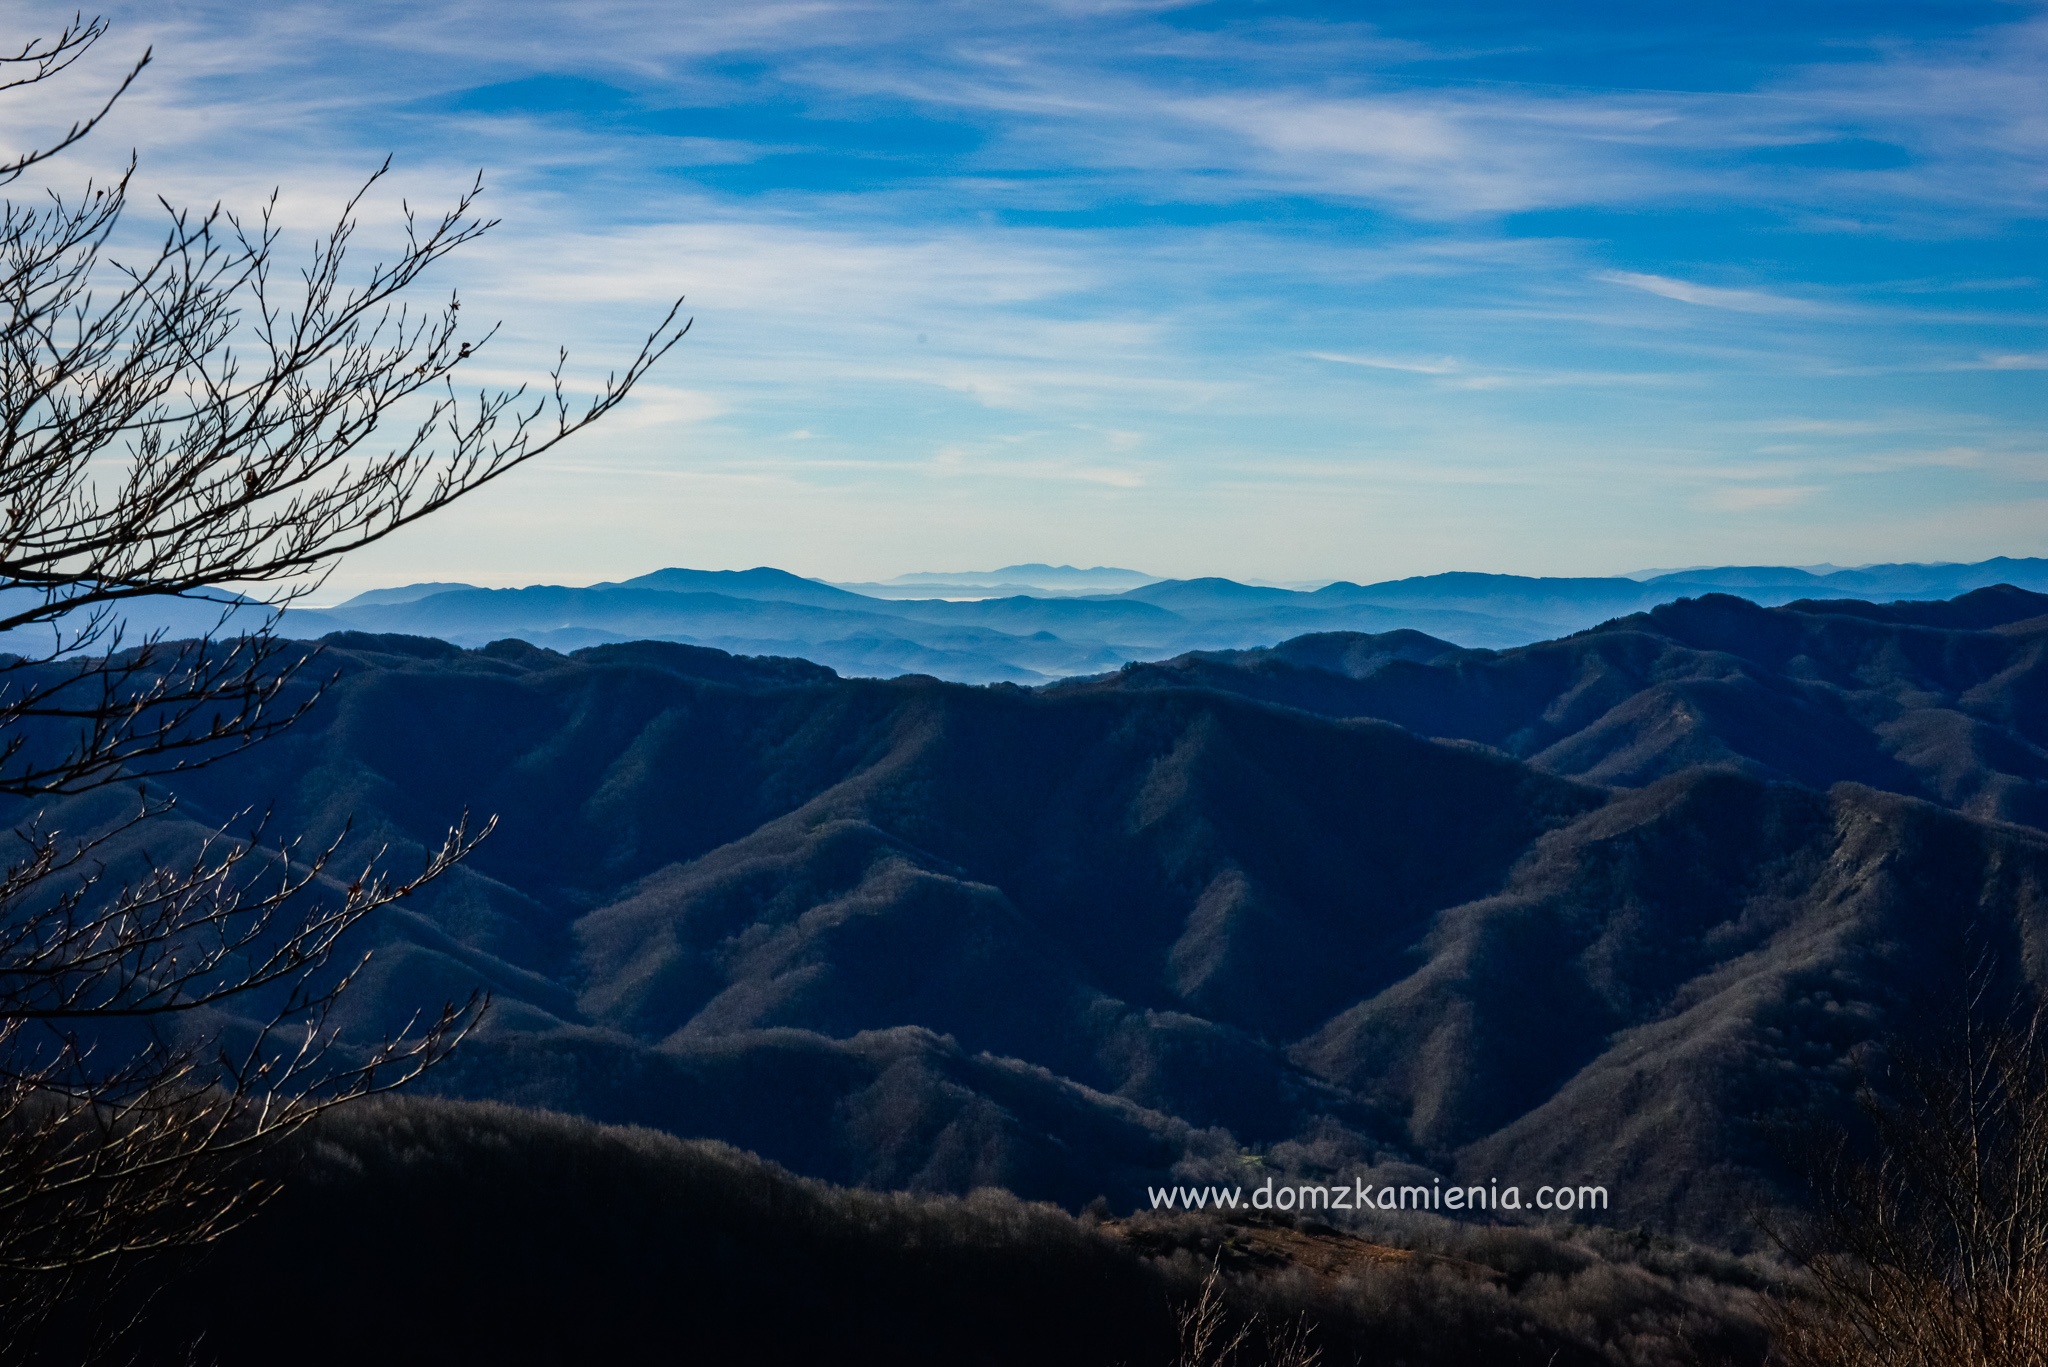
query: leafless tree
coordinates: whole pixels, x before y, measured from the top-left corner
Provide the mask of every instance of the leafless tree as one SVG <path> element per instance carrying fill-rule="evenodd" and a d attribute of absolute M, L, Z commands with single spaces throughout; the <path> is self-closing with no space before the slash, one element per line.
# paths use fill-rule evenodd
<path fill-rule="evenodd" d="M 153 249 L 125 258 L 115 248 L 135 169 L 108 183 L 0 207 L 0 651 L 0 798 L 23 814 L 0 866 L 0 1357 L 51 1308 L 135 1255 L 209 1242 L 263 1195 L 236 1160 L 329 1107 L 403 1083 L 446 1052 L 475 1021 L 480 1002 L 451 1003 L 382 1043 L 338 1045 L 330 1010 L 353 977 L 343 939 L 366 917 L 444 872 L 490 830 L 459 824 L 413 877 L 335 866 L 337 848 L 221 831 L 188 858 L 157 866 L 140 854 L 142 829 L 172 806 L 148 779 L 226 756 L 287 726 L 318 696 L 308 649 L 275 633 L 275 611 L 311 588 L 338 556 L 392 534 L 604 417 L 687 329 L 676 304 L 596 397 L 573 403 L 558 362 L 544 391 L 456 391 L 453 375 L 492 335 L 463 335 L 458 298 L 424 311 L 407 301 L 426 270 L 494 225 L 474 214 L 480 180 L 439 217 L 406 213 L 396 258 L 357 275 L 345 269 L 366 184 L 295 272 L 280 266 L 284 239 L 268 205 L 255 219 L 170 208 Z M 83 19 L 0 60 L 0 93 L 37 86 L 64 71 L 106 34 L 104 22 Z M 194 597 L 220 604 L 217 628 L 198 641 L 129 638 L 123 615 L 141 600 Z M 118 784 L 137 786 L 126 817 L 67 832 L 51 822 L 48 803 Z M 86 136 L 150 61 L 146 53 L 95 112 L 49 143 L 0 163 L 0 187 Z M 222 1021 L 229 1002 L 265 1023 L 238 1031 Z"/>
<path fill-rule="evenodd" d="M 1815 1201 L 1812 1216 L 1794 1227 L 1769 1230 L 1805 1273 L 1805 1287 L 1777 1306 L 1775 1361 L 1787 1367 L 2038 1367 L 2048 1364 L 2048 1038 L 2038 1006 L 1987 1013 L 1980 994 L 1944 1045 L 1897 1060 L 1885 1098 L 1866 1088 L 1862 1098 L 1873 1141 L 1868 1152 L 1852 1152 L 1845 1139 L 1821 1151 L 1812 1173 Z"/>

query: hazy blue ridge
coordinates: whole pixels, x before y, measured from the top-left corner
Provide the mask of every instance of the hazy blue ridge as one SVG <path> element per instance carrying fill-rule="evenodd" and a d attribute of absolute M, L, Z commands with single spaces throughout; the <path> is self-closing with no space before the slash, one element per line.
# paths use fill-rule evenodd
<path fill-rule="evenodd" d="M 928 571 L 914 572 L 897 576 L 886 582 L 896 586 L 951 584 L 991 586 L 1013 584 L 1044 588 L 1119 590 L 1156 580 L 1158 576 L 1131 569 L 1102 566 L 1083 569 L 1068 565 L 1054 566 L 1036 562 L 1003 567 L 990 571 L 935 572 Z"/>
<path fill-rule="evenodd" d="M 910 574 L 862 593 L 765 566 L 739 572 L 667 568 L 618 583 L 499 589 L 433 583 L 372 591 L 325 610 L 292 610 L 283 621 L 286 634 L 311 638 L 341 629 L 427 635 L 472 647 L 509 636 L 564 650 L 631 639 L 678 640 L 737 652 L 800 655 L 846 674 L 885 677 L 916 672 L 954 681 L 1037 683 L 1200 651 L 1253 649 L 1311 633 L 1417 631 L 1469 648 L 1502 650 L 1563 636 L 1680 599 L 1726 592 L 1765 606 L 1832 598 L 1941 599 L 1998 583 L 2048 590 L 2048 560 L 1999 558 L 1972 565 L 1882 565 L 1823 573 L 1792 567 L 1729 567 L 1676 571 L 1649 577 L 1540 577 L 1454 572 L 1365 585 L 1339 581 L 1310 591 L 1246 584 L 1223 578 L 1153 579 L 1136 570 L 1019 565 L 993 571 Z"/>
<path fill-rule="evenodd" d="M 278 618 L 276 610 L 264 602 L 222 589 L 204 589 L 185 596 L 150 596 L 100 606 L 106 621 L 87 646 L 102 651 L 113 646 L 135 647 L 152 638 L 175 641 L 213 635 L 234 635 L 258 630 Z M 86 629 L 93 612 L 83 611 L 61 618 L 59 630 L 48 624 L 35 624 L 0 633 L 0 652 L 31 658 L 77 645 L 79 632 Z M 11 612 L 25 611 L 45 601 L 39 591 L 18 585 L 0 588 L 0 610 Z"/>
<path fill-rule="evenodd" d="M 339 606 L 346 608 L 359 608 L 409 602 L 441 593 L 471 590 L 476 590 L 479 586 L 458 582 L 423 582 L 394 588 L 371 590 L 358 594 Z"/>
<path fill-rule="evenodd" d="M 601 584 L 592 587 L 655 590 L 679 593 L 708 593 L 733 598 L 799 603 L 858 611 L 872 606 L 869 598 L 767 566 L 743 571 L 701 571 L 670 567 L 628 580 L 621 585 Z"/>

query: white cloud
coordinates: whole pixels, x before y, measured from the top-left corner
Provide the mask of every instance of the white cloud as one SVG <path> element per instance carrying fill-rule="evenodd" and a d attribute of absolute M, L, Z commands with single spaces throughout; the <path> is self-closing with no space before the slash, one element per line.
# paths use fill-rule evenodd
<path fill-rule="evenodd" d="M 1456 358 L 1446 357 L 1434 360 L 1408 360 L 1317 351 L 1306 354 L 1315 359 L 1370 368 L 1433 375 L 1450 375 L 1462 369 Z"/>
<path fill-rule="evenodd" d="M 1597 273 L 1594 278 L 1696 306 L 1760 314 L 1809 314 L 1823 311 L 1823 307 L 1809 301 L 1753 290 L 1711 287 L 1659 275 L 1630 272 L 1609 271 Z"/>
<path fill-rule="evenodd" d="M 708 421 L 731 412 L 730 406 L 724 399 L 710 393 L 644 381 L 635 388 L 627 403 L 607 422 L 613 427 L 635 429 L 684 427 Z"/>
<path fill-rule="evenodd" d="M 593 492 L 528 471 L 491 492 L 498 514 L 534 489 L 536 527 L 625 513 L 657 531 L 560 533 L 578 556 L 682 530 L 749 563 L 857 545 L 848 506 L 901 557 L 940 535 L 1008 527 L 1022 559 L 1089 555 L 1020 544 L 1090 526 L 1104 561 L 1129 537 L 1191 560 L 1251 505 L 1269 506 L 1264 577 L 1365 573 L 1344 559 L 1369 534 L 1407 555 L 1549 555 L 1642 528 L 1619 567 L 1655 556 L 1688 516 L 1723 537 L 1730 513 L 1778 508 L 1816 522 L 1836 516 L 1821 481 L 1931 469 L 1990 508 L 2039 451 L 2038 408 L 1979 399 L 2048 365 L 2022 295 L 1969 315 L 1896 306 L 1965 289 L 1946 270 L 2028 290 L 1998 223 L 2044 208 L 2041 23 L 2004 25 L 1974 44 L 1900 45 L 1762 77 L 1753 90 L 1625 91 L 1465 81 L 1456 55 L 1336 22 L 1171 27 L 1149 5 L 616 0 L 186 2 L 170 9 L 123 0 L 113 41 L 158 44 L 159 60 L 102 140 L 111 159 L 139 146 L 150 185 L 180 202 L 250 204 L 280 181 L 290 224 L 318 224 L 389 148 L 399 169 L 365 216 L 365 262 L 390 241 L 399 197 L 432 206 L 483 163 L 503 228 L 434 277 L 463 287 L 467 315 L 507 320 L 488 363 L 510 382 L 541 374 L 565 341 L 586 385 L 627 354 L 670 297 L 686 293 L 699 324 L 637 403 L 563 457 Z M 766 107 L 823 130 L 878 114 L 943 122 L 957 151 L 850 159 L 856 189 L 777 180 L 773 153 L 804 142 L 745 120 Z M 1516 210 L 1647 206 L 1672 215 L 1708 209 L 1786 227 L 1784 256 L 1669 241 L 1560 215 L 1532 227 Z M 615 87 L 618 113 L 490 112 L 460 93 L 541 75 Z M 1821 214 L 1851 225 L 1906 285 L 1855 286 L 1800 261 Z M 1748 152 L 1830 144 L 1851 137 L 1904 147 L 1907 165 L 1872 171 L 1766 166 Z M 1895 400 L 1913 412 L 1896 426 L 1779 426 L 1840 456 L 1752 450 L 1782 413 L 1876 413 Z M 1138 487 L 1147 512 L 1093 523 L 1085 511 Z M 1968 254 L 1914 246 L 1910 234 L 1986 233 Z M 703 508 L 646 488 L 725 489 Z M 1928 453 L 1862 449 L 1906 430 Z M 465 545 L 489 547 L 502 522 L 479 517 Z M 1392 519 L 1387 490 L 1428 489 Z M 926 452 L 960 452 L 949 481 Z M 715 111 L 703 124 L 648 109 Z"/>

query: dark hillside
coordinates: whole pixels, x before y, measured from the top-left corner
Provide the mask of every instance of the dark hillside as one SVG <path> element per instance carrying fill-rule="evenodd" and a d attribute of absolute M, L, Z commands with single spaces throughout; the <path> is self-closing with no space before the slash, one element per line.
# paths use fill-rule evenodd
<path fill-rule="evenodd" d="M 1532 1231 L 1461 1232 L 1432 1223 L 1373 1231 L 1367 1240 L 1320 1225 L 1181 1217 L 1101 1224 L 989 1191 L 960 1200 L 855 1192 L 806 1181 L 726 1147 L 501 1108 L 414 1103 L 372 1105 L 333 1120 L 279 1165 L 290 1172 L 284 1194 L 200 1265 L 198 1279 L 161 1297 L 142 1334 L 159 1347 L 201 1338 L 208 1359 L 229 1367 L 290 1361 L 303 1364 L 741 1362 L 793 1367 L 840 1361 L 989 1366 L 1166 1367 L 1175 1357 L 1174 1315 L 1212 1266 L 1220 1267 L 1233 1324 L 1256 1311 L 1282 1322 L 1309 1315 L 1326 1361 L 1433 1367 L 1686 1367 L 1706 1355 L 1731 1367 L 1761 1360 L 1756 1311 L 1760 1268 L 1675 1243 Z"/>
<path fill-rule="evenodd" d="M 1543 840 L 1502 893 L 1444 914 L 1427 940 L 1427 962 L 1397 986 L 1336 1017 L 1292 1055 L 1320 1076 L 1409 1116 L 1412 1134 L 1431 1149 L 1457 1148 L 1460 1174 L 1578 1170 L 1613 1187 L 1628 1219 L 1696 1228 L 1737 1228 L 1751 1199 L 1740 1171 L 1772 1169 L 1782 1141 L 1771 1132 L 1848 1089 L 1876 1042 L 1945 1012 L 1981 955 L 2006 964 L 2038 964 L 2048 929 L 2048 837 L 1991 827 L 1922 803 L 1845 784 L 1826 794 L 1695 770 L 1633 794 Z"/>
<path fill-rule="evenodd" d="M 1639 786 L 1691 766 L 1710 765 L 1818 788 L 1846 780 L 1928 799 L 1982 817 L 2048 828 L 2048 597 L 2000 584 L 1945 602 L 1802 601 L 1771 609 L 1720 594 L 1672 603 L 1560 640 L 1500 652 L 1463 650 L 1413 633 L 1309 636 L 1265 650 L 1200 653 L 1061 688 L 1087 692 L 1199 685 L 1336 717 L 1381 717 L 1427 735 L 1485 742 L 1549 772 L 1616 786 Z"/>
<path fill-rule="evenodd" d="M 1797 600 L 1783 606 L 1800 613 L 1850 615 L 1877 621 L 1960 630 L 1983 630 L 2033 623 L 2048 613 L 2048 594 L 2030 591 L 2007 584 L 1997 584 L 1946 600 L 1877 603 L 1858 600 Z"/>
<path fill-rule="evenodd" d="M 2040 966 L 2048 837 L 1899 794 L 1924 772 L 1895 738 L 1950 716 L 2008 742 L 2006 809 L 2023 801 L 2040 638 L 2032 626 L 1964 629 L 1708 598 L 1521 653 L 1447 652 L 1423 636 L 1310 638 L 1244 659 L 1205 659 L 1052 691 L 839 678 L 813 665 L 653 642 L 561 654 L 510 641 L 472 652 L 410 638 L 339 636 L 325 658 L 339 676 L 318 709 L 278 741 L 176 780 L 182 811 L 151 834 L 159 861 L 265 796 L 275 829 L 329 836 L 354 817 L 345 863 L 387 848 L 403 869 L 465 808 L 500 817 L 499 831 L 455 874 L 381 919 L 376 957 L 347 999 L 347 1028 L 371 1037 L 480 982 L 497 997 L 488 1027 L 430 1080 L 447 1094 L 512 1101 L 741 1144 L 809 1176 L 879 1188 L 961 1192 L 992 1184 L 1077 1207 L 1100 1194 L 1125 1211 L 1163 1182 L 1428 1172 L 1463 1181 L 1599 1181 L 1613 1190 L 1607 1219 L 1741 1237 L 1753 1202 L 1781 1194 L 1771 1117 L 1837 1105 L 1873 1042 L 1912 1024 L 1984 950 Z M 1448 718 L 1493 719 L 1486 746 L 1430 739 L 1383 720 L 1321 716 L 1198 683 L 1365 690 Z M 1648 725 L 1629 789 L 1601 789 L 1546 770 L 1652 703 L 1690 719 L 1687 745 Z M 75 830 L 117 818 L 104 802 L 58 813 Z"/>

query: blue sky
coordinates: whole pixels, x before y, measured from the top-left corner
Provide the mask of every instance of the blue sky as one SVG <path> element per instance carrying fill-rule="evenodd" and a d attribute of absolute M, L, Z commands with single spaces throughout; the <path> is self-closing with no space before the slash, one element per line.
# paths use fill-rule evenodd
<path fill-rule="evenodd" d="M 1838 563 L 2048 553 L 2048 11 L 2037 4 L 1731 3 L 1683 8 L 1614 4 L 723 3 L 278 3 L 116 5 L 104 59 L 75 89 L 112 79 L 116 58 L 153 42 L 159 60 L 95 146 L 52 181 L 138 149 L 151 191 L 251 206 L 275 184 L 289 220 L 313 228 L 387 151 L 398 169 L 365 234 L 388 233 L 399 195 L 437 204 L 481 166 L 502 227 L 441 277 L 506 329 L 483 358 L 493 377 L 542 371 L 558 342 L 596 371 L 627 354 L 671 294 L 688 294 L 697 327 L 630 409 L 560 453 L 344 567 L 337 589 L 429 578 L 491 583 L 592 582 L 670 565 L 776 565 L 837 580 L 1041 560 L 1294 582 L 1463 570 L 1588 574 L 1707 562 Z M 27 137 L 38 111 L 13 107 L 9 132 Z"/>

